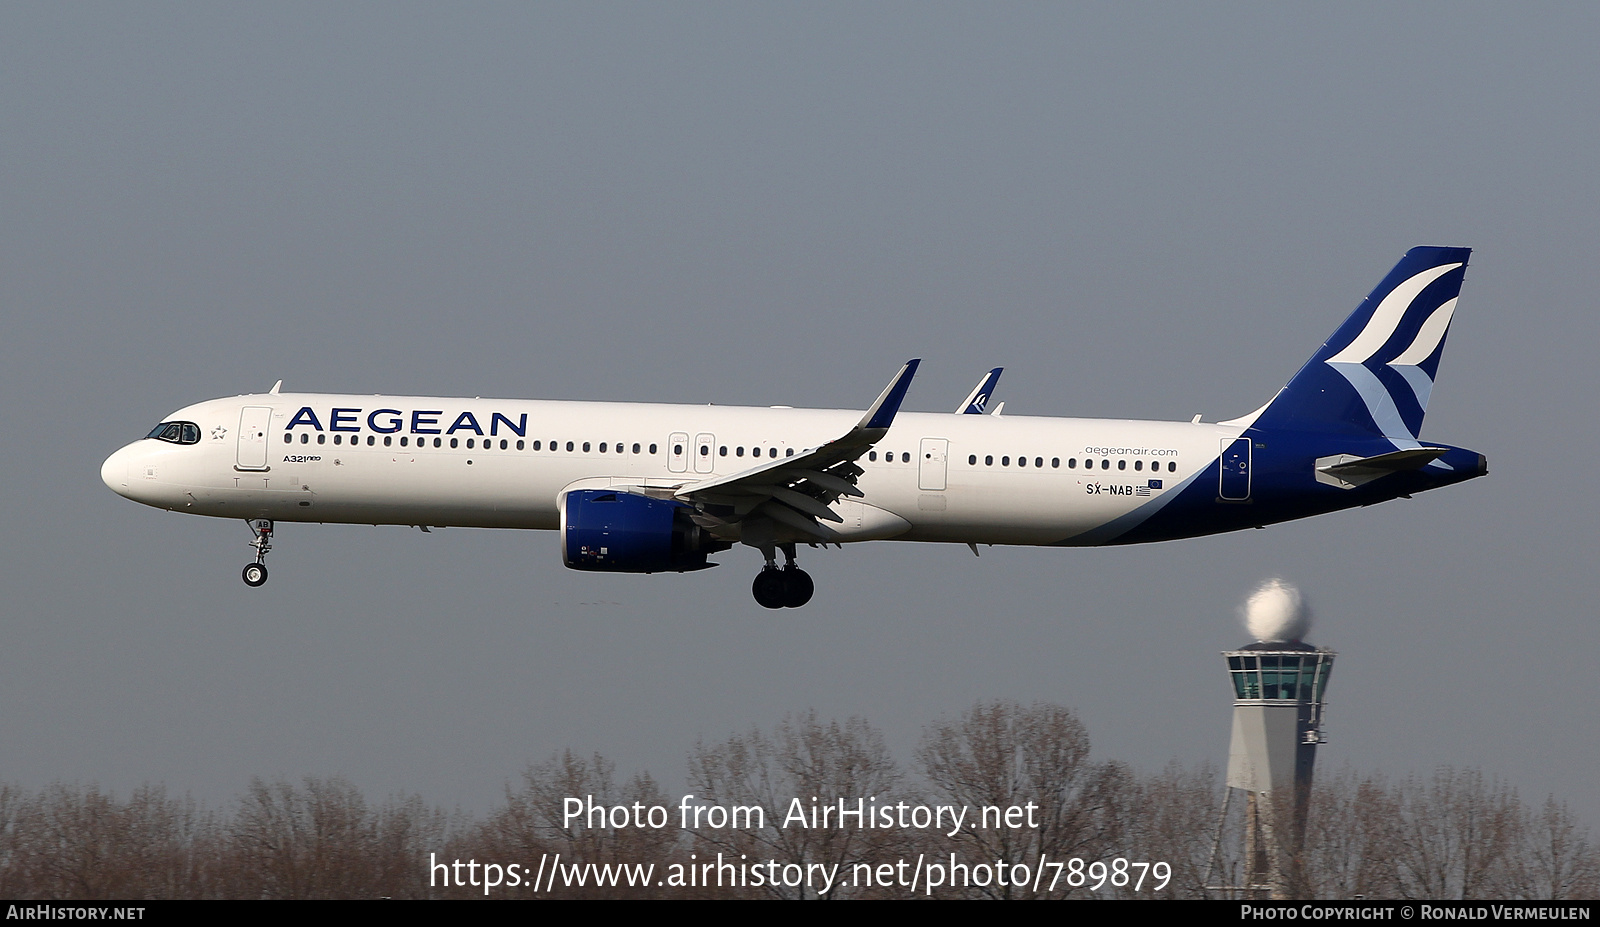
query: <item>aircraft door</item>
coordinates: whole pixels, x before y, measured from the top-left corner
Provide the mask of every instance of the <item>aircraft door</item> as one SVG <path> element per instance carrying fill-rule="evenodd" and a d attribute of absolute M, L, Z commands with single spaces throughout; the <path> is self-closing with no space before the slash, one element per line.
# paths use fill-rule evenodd
<path fill-rule="evenodd" d="M 1251 456 L 1251 438 L 1241 437 L 1225 445 L 1220 458 L 1219 497 L 1222 501 L 1237 502 L 1246 501 L 1250 498 L 1251 482 L 1250 468 Z"/>
<path fill-rule="evenodd" d="M 919 464 L 919 490 L 945 491 L 947 484 L 947 473 L 948 439 L 932 438 L 923 438 L 920 443 Z"/>
<path fill-rule="evenodd" d="M 687 471 L 687 462 L 690 449 L 687 433 L 674 433 L 669 436 L 668 451 L 668 468 L 670 472 L 681 473 Z"/>
<path fill-rule="evenodd" d="M 267 436 L 273 411 L 271 407 L 247 406 L 242 410 L 237 439 L 237 469 L 261 471 L 270 469 L 267 462 L 269 444 Z"/>
<path fill-rule="evenodd" d="M 694 456 L 694 470 L 698 473 L 710 473 L 714 468 L 714 456 L 716 451 L 714 434 L 701 433 L 697 435 L 692 449 Z"/>

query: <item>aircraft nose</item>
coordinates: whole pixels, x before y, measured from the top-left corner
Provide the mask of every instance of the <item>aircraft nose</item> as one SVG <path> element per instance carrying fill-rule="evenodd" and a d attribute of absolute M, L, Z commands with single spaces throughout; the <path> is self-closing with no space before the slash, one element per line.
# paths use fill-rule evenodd
<path fill-rule="evenodd" d="M 112 490 L 120 495 L 127 496 L 128 480 L 128 463 L 130 452 L 128 447 L 123 447 L 108 457 L 102 465 L 101 474 L 102 481 Z"/>

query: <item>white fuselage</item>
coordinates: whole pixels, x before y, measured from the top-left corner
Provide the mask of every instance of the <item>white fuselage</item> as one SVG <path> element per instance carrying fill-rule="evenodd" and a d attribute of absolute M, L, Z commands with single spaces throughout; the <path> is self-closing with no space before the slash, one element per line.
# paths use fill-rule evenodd
<path fill-rule="evenodd" d="M 849 431 L 860 411 L 682 405 L 269 393 L 208 401 L 180 410 L 168 418 L 198 425 L 199 443 L 177 444 L 151 438 L 131 443 L 106 460 L 102 475 L 108 486 L 130 499 L 165 509 L 219 517 L 306 522 L 551 529 L 560 527 L 559 499 L 566 490 L 617 487 L 678 488 L 804 452 Z M 1242 433 L 1239 425 L 905 412 L 859 464 L 861 497 L 832 504 L 844 523 L 829 525 L 841 540 L 893 539 L 995 544 L 1097 543 L 1088 533 L 1178 487 L 1217 459 L 1221 447 Z"/>

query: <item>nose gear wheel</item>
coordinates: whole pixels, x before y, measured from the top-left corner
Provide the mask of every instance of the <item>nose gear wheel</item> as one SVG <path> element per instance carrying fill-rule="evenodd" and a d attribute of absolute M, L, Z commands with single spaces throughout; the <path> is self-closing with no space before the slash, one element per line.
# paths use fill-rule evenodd
<path fill-rule="evenodd" d="M 255 537 L 249 544 L 257 550 L 254 562 L 246 565 L 242 572 L 242 578 L 245 584 L 253 588 L 263 585 L 269 576 L 264 561 L 266 554 L 270 551 L 274 525 L 272 521 L 267 519 L 246 521 Z"/>

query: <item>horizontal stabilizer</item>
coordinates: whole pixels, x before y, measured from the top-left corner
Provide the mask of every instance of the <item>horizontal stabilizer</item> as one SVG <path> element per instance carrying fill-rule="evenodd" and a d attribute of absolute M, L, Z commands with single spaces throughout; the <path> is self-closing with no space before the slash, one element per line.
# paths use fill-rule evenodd
<path fill-rule="evenodd" d="M 1448 448 L 1434 447 L 1418 447 L 1365 458 L 1342 454 L 1316 459 L 1316 480 L 1345 489 L 1351 489 L 1396 472 L 1420 469 L 1448 452 Z"/>

